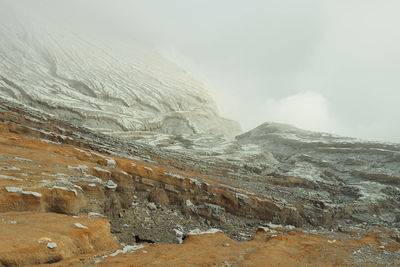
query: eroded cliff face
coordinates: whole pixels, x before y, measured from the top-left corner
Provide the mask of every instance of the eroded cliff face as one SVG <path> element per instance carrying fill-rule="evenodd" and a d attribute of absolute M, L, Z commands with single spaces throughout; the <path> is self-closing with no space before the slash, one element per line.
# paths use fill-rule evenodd
<path fill-rule="evenodd" d="M 200 83 L 153 51 L 140 47 L 110 47 L 98 41 L 94 42 L 55 27 L 29 15 L 24 18 L 16 17 L 6 9 L 0 9 L 0 266 L 53 264 L 63 266 L 87 266 L 92 264 L 126 266 L 210 266 L 345 265 L 382 265 L 399 264 L 400 190 L 400 145 L 363 141 L 320 133 L 308 132 L 286 125 L 267 123 L 239 136 L 240 128 L 237 123 L 220 117 L 213 101 Z"/>
<path fill-rule="evenodd" d="M 400 264 L 400 237 L 397 229 L 379 228 L 367 222 L 359 223 L 350 219 L 340 226 L 330 206 L 314 205 L 308 201 L 296 202 L 284 195 L 266 196 L 245 190 L 223 180 L 210 163 L 197 156 L 140 144 L 115 137 L 105 135 L 61 121 L 53 117 L 1 99 L 0 104 L 0 249 L 0 264 L 7 266 L 19 265 L 52 264 L 63 266 L 85 266 L 93 264 L 123 266 L 137 265 L 142 266 L 198 266 L 214 264 L 218 266 L 265 266 L 309 264 L 319 266 L 335 264 Z M 302 179 L 294 177 L 290 179 L 270 177 L 276 181 L 302 185 Z M 254 176 L 242 178 L 254 184 L 258 181 Z M 221 164 L 220 169 L 232 166 Z M 281 188 L 281 184 L 275 187 L 274 192 Z M 270 222 L 282 224 L 278 226 Z"/>
<path fill-rule="evenodd" d="M 265 123 L 252 130 L 235 138 L 242 145 L 257 145 L 262 151 L 271 153 L 279 163 L 275 172 L 271 173 L 266 169 L 260 173 L 265 176 L 274 176 L 284 177 L 288 180 L 292 177 L 302 178 L 303 182 L 302 189 L 294 187 L 287 187 L 284 191 L 290 194 L 318 200 L 324 205 L 335 208 L 337 214 L 341 214 L 351 220 L 380 225 L 387 225 L 400 228 L 400 145 L 393 143 L 374 142 L 339 136 L 326 133 L 321 133 L 302 130 L 289 125 L 274 123 Z M 286 182 L 278 179 L 271 179 L 272 184 L 277 184 Z"/>
<path fill-rule="evenodd" d="M 109 45 L 103 41 L 93 40 L 87 35 L 74 34 L 60 27 L 56 21 L 47 21 L 31 13 L 24 14 L 16 8 L 12 9 L 3 3 L 0 12 L 0 95 L 49 113 L 78 125 L 100 130 L 123 131 L 133 131 L 142 130 L 176 134 L 209 133 L 233 136 L 240 133 L 240 126 L 236 122 L 220 117 L 214 102 L 203 85 L 177 66 L 164 58 L 156 52 L 142 46 L 126 47 L 114 43 Z"/>
<path fill-rule="evenodd" d="M 164 150 L 168 153 L 184 156 L 186 165 L 185 169 L 197 170 L 219 181 L 266 198 L 271 198 L 288 208 L 298 209 L 303 224 L 318 225 L 333 227 L 364 222 L 392 227 L 400 227 L 400 148 L 399 144 L 372 142 L 328 134 L 301 130 L 292 126 L 275 123 L 266 123 L 235 138 L 206 135 L 186 135 L 178 136 L 149 133 L 134 133 L 120 134 L 119 136 L 136 143 L 150 144 Z"/>

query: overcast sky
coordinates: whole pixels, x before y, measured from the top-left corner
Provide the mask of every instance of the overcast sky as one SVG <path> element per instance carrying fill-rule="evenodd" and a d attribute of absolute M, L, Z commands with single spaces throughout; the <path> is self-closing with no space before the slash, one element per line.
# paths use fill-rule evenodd
<path fill-rule="evenodd" d="M 204 82 L 216 101 L 222 115 L 239 121 L 245 131 L 267 121 L 273 121 L 289 123 L 305 129 L 324 131 L 368 139 L 400 142 L 400 0 L 337 0 L 333 1 L 314 0 L 274 0 L 140 0 L 38 0 L 26 2 L 40 12 L 46 11 L 64 23 L 126 42 L 141 42 L 158 49 L 161 53 L 184 67 L 196 77 Z"/>

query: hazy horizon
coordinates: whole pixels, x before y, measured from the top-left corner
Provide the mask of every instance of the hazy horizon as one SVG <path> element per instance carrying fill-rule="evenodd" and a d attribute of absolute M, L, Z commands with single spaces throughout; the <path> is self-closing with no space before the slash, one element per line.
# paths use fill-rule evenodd
<path fill-rule="evenodd" d="M 2 2 L 20 6 L 28 12 L 35 12 L 81 33 L 88 32 L 106 39 L 132 44 L 140 43 L 153 48 L 182 67 L 205 84 L 218 105 L 221 115 L 236 120 L 241 124 L 244 131 L 251 129 L 266 121 L 288 123 L 307 130 L 321 131 L 372 140 L 400 142 L 400 125 L 397 118 L 400 113 L 400 77 L 400 34 L 398 30 L 400 23 L 400 2 L 392 0 L 382 2 L 368 0 L 334 1 L 268 1 L 254 0 L 250 2 L 222 0 L 218 1 L 170 0 L 125 1 L 85 0 L 63 1 L 59 0 L 17 1 L 0 0 Z"/>

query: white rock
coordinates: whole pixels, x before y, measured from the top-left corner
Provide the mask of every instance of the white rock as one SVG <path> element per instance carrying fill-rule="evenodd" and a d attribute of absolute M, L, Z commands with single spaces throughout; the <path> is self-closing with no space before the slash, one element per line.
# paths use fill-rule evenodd
<path fill-rule="evenodd" d="M 94 263 L 96 264 L 100 262 L 101 262 L 108 257 L 114 257 L 121 253 L 125 254 L 128 253 L 132 253 L 137 250 L 144 248 L 144 246 L 142 245 L 136 245 L 130 246 L 132 245 L 127 245 L 122 249 L 118 250 L 111 254 L 103 256 L 99 258 L 95 259 Z"/>
<path fill-rule="evenodd" d="M 6 191 L 10 193 L 13 193 L 22 192 L 22 188 L 18 187 L 6 187 Z"/>
<path fill-rule="evenodd" d="M 296 229 L 296 227 L 292 225 L 285 225 L 285 228 L 288 230 L 292 230 Z"/>
<path fill-rule="evenodd" d="M 155 203 L 151 202 L 147 204 L 147 208 L 151 210 L 156 210 L 157 209 L 157 205 L 156 207 Z"/>
<path fill-rule="evenodd" d="M 82 187 L 75 184 L 73 184 L 74 187 L 82 191 L 83 191 Z"/>
<path fill-rule="evenodd" d="M 113 257 L 116 256 L 121 253 L 130 253 L 134 251 L 145 247 L 142 245 L 138 245 L 130 246 L 132 245 L 128 245 L 126 246 L 121 250 L 118 250 L 115 252 L 109 255 L 109 256 Z"/>
<path fill-rule="evenodd" d="M 195 228 L 197 229 L 192 230 L 187 234 L 189 235 L 193 235 L 210 234 L 214 234 L 218 232 L 222 232 L 221 230 L 216 228 L 212 228 L 208 230 L 204 231 L 199 230 L 201 229 Z"/>
<path fill-rule="evenodd" d="M 94 167 L 95 170 L 101 172 L 110 173 L 110 171 L 103 169 L 99 167 Z"/>
<path fill-rule="evenodd" d="M 196 210 L 196 206 L 188 199 L 186 201 L 186 206 L 190 207 L 191 210 L 194 211 Z"/>
<path fill-rule="evenodd" d="M 0 174 L 0 179 L 5 179 L 19 181 L 23 181 L 23 179 L 9 176 L 3 175 Z"/>
<path fill-rule="evenodd" d="M 190 207 L 194 207 L 194 205 L 188 198 L 186 201 L 186 205 Z"/>
<path fill-rule="evenodd" d="M 116 162 L 115 159 L 108 157 L 105 158 L 107 162 L 107 166 L 114 168 L 116 166 Z"/>
<path fill-rule="evenodd" d="M 75 223 L 74 225 L 79 228 L 86 229 L 87 229 L 89 228 L 79 223 Z"/>
<path fill-rule="evenodd" d="M 104 215 L 96 212 L 89 212 L 88 215 L 88 217 L 106 217 Z"/>
<path fill-rule="evenodd" d="M 269 223 L 266 225 L 270 228 L 285 228 L 283 227 L 285 226 L 276 224 L 270 223 Z"/>
<path fill-rule="evenodd" d="M 22 194 L 31 195 L 35 196 L 36 197 L 41 198 L 42 196 L 42 194 L 37 192 L 29 191 L 22 191 Z"/>
<path fill-rule="evenodd" d="M 110 189 L 118 188 L 117 187 L 118 185 L 114 182 L 112 180 L 108 180 L 106 184 L 106 187 Z"/>
<path fill-rule="evenodd" d="M 183 242 L 183 235 L 184 235 L 183 231 L 182 231 L 178 229 L 174 229 L 175 233 L 176 233 L 176 237 L 177 239 L 179 244 L 182 244 Z"/>
<path fill-rule="evenodd" d="M 88 170 L 88 166 L 84 165 L 79 165 L 75 167 L 73 166 L 67 166 L 68 169 L 75 170 L 86 171 Z"/>
<path fill-rule="evenodd" d="M 58 245 L 54 242 L 49 242 L 48 244 L 47 242 L 47 247 L 50 249 L 56 248 L 57 246 Z"/>

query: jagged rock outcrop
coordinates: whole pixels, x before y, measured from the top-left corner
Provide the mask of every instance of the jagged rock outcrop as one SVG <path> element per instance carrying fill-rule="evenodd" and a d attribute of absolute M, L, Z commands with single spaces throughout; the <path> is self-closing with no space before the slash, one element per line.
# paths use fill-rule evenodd
<path fill-rule="evenodd" d="M 74 124 L 69 130 L 55 128 L 37 118 L 17 119 L 24 123 L 29 123 L 28 127 L 12 124 L 5 126 L 14 131 L 26 131 L 37 137 L 75 144 L 74 138 L 82 138 L 79 145 L 122 156 L 145 155 L 150 164 L 155 162 L 191 173 L 200 174 L 230 187 L 222 197 L 213 199 L 210 205 L 222 205 L 224 209 L 248 215 L 255 213 L 280 223 L 336 226 L 338 221 L 363 222 L 396 226 L 400 226 L 399 189 L 400 166 L 399 145 L 367 142 L 324 134 L 302 131 L 286 125 L 265 124 L 245 134 L 233 138 L 238 132 L 237 124 L 219 117 L 214 103 L 202 85 L 176 66 L 155 53 L 138 46 L 128 50 L 111 48 L 100 42 L 92 43 L 86 39 L 50 24 L 45 23 L 33 15 L 22 16 L 6 6 L 0 12 L 0 94 L 11 101 L 23 103 L 40 111 L 52 114 L 51 120 L 62 119 Z M 102 171 L 88 168 L 85 174 L 112 179 L 113 173 L 109 170 Z M 200 200 L 191 199 L 193 205 L 203 207 L 190 209 L 207 214 L 215 214 L 209 206 L 204 206 Z M 263 200 L 250 201 L 236 197 L 240 190 L 250 193 Z M 258 208 L 242 209 L 249 203 L 259 205 L 264 200 L 261 213 Z M 75 206 L 65 204 L 74 212 L 86 204 L 84 199 Z M 111 136 L 97 135 L 79 126 L 93 128 Z M 141 173 L 139 174 L 161 180 L 159 172 Z M 39 211 L 48 209 L 33 199 L 31 205 L 38 205 Z M 60 195 L 55 188 L 47 198 L 52 199 Z M 199 187 L 197 191 L 215 194 L 212 190 Z M 186 195 L 180 191 L 173 189 L 168 194 Z M 153 182 L 155 187 L 160 187 L 160 182 Z M 7 211 L 9 204 L 2 204 Z M 158 190 L 142 186 L 146 190 Z M 217 132 L 226 136 L 215 136 Z M 84 135 L 77 137 L 79 131 Z M 186 176 L 179 173 L 178 177 Z"/>
<path fill-rule="evenodd" d="M 391 227 L 396 227 L 399 223 L 399 213 L 398 184 L 388 185 L 386 180 L 367 181 L 356 177 L 346 178 L 345 174 L 341 180 L 334 180 L 326 173 L 333 172 L 329 166 L 339 165 L 339 162 L 320 164 L 324 155 L 319 155 L 313 168 L 304 167 L 308 175 L 310 170 L 318 170 L 318 173 L 308 176 L 300 172 L 290 174 L 293 158 L 302 160 L 292 166 L 310 165 L 309 157 L 299 156 L 294 153 L 283 158 L 278 152 L 279 145 L 285 147 L 289 141 L 276 142 L 268 147 L 267 153 L 262 146 L 252 144 L 248 153 L 242 153 L 247 147 L 253 133 L 246 134 L 230 141 L 225 138 L 208 153 L 202 153 L 198 145 L 187 148 L 178 149 L 175 142 L 186 142 L 190 137 L 175 139 L 174 148 L 159 148 L 110 136 L 103 135 L 70 125 L 42 114 L 21 116 L 23 108 L 4 102 L 4 109 L 9 111 L 4 117 L 6 131 L 21 132 L 37 137 L 49 139 L 53 141 L 77 145 L 83 149 L 93 149 L 114 155 L 113 161 L 119 171 L 109 167 L 105 159 L 101 160 L 102 164 L 95 166 L 88 164 L 77 170 L 81 177 L 99 177 L 105 182 L 111 179 L 115 182 L 124 184 L 125 191 L 128 195 L 130 190 L 139 190 L 149 192 L 161 189 L 167 193 L 169 202 L 185 207 L 188 199 L 192 205 L 187 211 L 221 220 L 231 213 L 243 216 L 250 216 L 283 224 L 335 227 L 363 222 Z M 87 205 L 83 198 L 75 202 L 76 207 Z M 390 148 L 396 154 L 396 145 L 382 144 Z M 89 153 L 89 158 L 98 160 L 99 155 Z M 388 164 L 387 170 L 397 171 L 396 165 L 392 166 Z M 129 188 L 130 180 L 133 174 L 134 185 Z M 300 143 L 299 148 L 291 145 L 298 152 L 304 144 Z M 246 163 L 246 156 L 252 157 L 252 162 Z M 71 183 L 70 175 L 62 179 Z M 343 154 L 338 154 L 336 158 L 343 160 Z M 352 174 L 355 170 L 350 167 L 348 174 Z M 367 171 L 369 165 L 360 166 Z M 219 151 L 231 151 L 225 154 Z M 47 196 L 50 200 L 54 194 Z M 359 153 L 356 149 L 351 153 Z M 345 143 L 339 142 L 342 147 Z M 43 158 L 49 157 L 43 154 Z M 86 183 L 92 183 L 90 179 Z"/>
<path fill-rule="evenodd" d="M 186 169 L 197 170 L 217 180 L 248 191 L 264 197 L 270 197 L 289 203 L 298 208 L 297 204 L 302 203 L 300 214 L 309 224 L 316 225 L 343 224 L 365 222 L 372 224 L 400 227 L 400 144 L 371 142 L 328 134 L 301 130 L 289 125 L 274 123 L 266 123 L 235 138 L 206 135 L 184 135 L 178 136 L 139 132 L 116 135 L 143 144 L 150 144 L 165 149 L 170 153 L 185 154 Z"/>
<path fill-rule="evenodd" d="M 373 262 L 395 264 L 399 254 L 399 233 L 394 230 L 375 229 L 366 222 L 360 224 L 350 217 L 342 224 L 334 209 L 316 199 L 305 200 L 297 195 L 288 196 L 284 193 L 294 185 L 313 188 L 303 178 L 289 177 L 267 177 L 262 180 L 249 169 L 247 177 L 242 177 L 243 185 L 236 177 L 222 177 L 216 169 L 218 163 L 230 161 L 216 161 L 217 165 L 204 161 L 201 155 L 163 149 L 97 133 L 59 120 L 47 115 L 5 100 L 0 100 L 0 227 L 4 228 L 0 245 L 8 253 L 0 255 L 0 261 L 2 265 L 54 263 L 63 266 L 85 266 L 96 263 L 125 266 L 132 262 L 145 266 L 151 264 L 151 258 L 136 256 L 144 254 L 160 253 L 171 263 L 184 266 L 203 261 L 198 258 L 189 256 L 196 250 L 214 257 L 209 259 L 204 258 L 204 264 L 227 262 L 251 266 L 251 262 L 242 258 L 250 257 L 253 262 L 272 261 L 285 257 L 284 264 L 307 263 L 314 260 L 318 265 L 334 259 L 340 264 Z M 282 228 L 289 230 L 297 229 L 298 233 L 272 231 L 264 237 L 256 235 L 250 243 L 237 243 L 221 234 L 210 236 L 184 238 L 191 233 L 205 232 L 210 228 L 218 228 L 234 240 L 251 240 L 260 225 L 268 225 L 271 221 L 288 225 Z M 142 242 L 179 243 L 184 243 L 176 252 L 166 245 L 157 245 L 143 248 Z M 259 186 L 269 184 L 273 189 L 264 194 L 257 194 L 252 186 Z M 6 238 L 17 234 L 26 230 L 25 243 L 21 244 L 18 238 Z M 303 249 L 311 247 L 320 249 L 311 256 L 304 257 Z M 122 249 L 109 233 L 109 228 L 127 246 Z M 370 231 L 378 231 L 373 239 L 367 237 L 363 242 L 359 240 L 360 235 L 369 236 Z M 336 250 L 332 251 L 331 242 L 342 239 L 352 239 L 352 243 L 336 241 Z M 298 254 L 290 256 L 282 251 L 297 249 Z M 219 167 L 220 171 L 235 165 L 234 161 Z M 238 257 L 226 258 L 226 253 L 237 253 Z M 271 250 L 271 244 L 281 247 L 281 251 Z M 223 243 L 224 251 L 214 250 Z M 332 234 L 331 230 L 350 233 Z M 107 222 L 102 216 L 108 216 L 111 226 Z M 56 227 L 44 227 L 49 222 Z M 188 257 L 182 261 L 182 252 Z M 325 259 L 318 255 L 329 255 Z M 315 225 L 321 226 L 316 231 Z M 168 264 L 162 261 L 158 264 Z"/>
<path fill-rule="evenodd" d="M 240 144 L 258 145 L 264 151 L 272 154 L 279 163 L 277 170 L 272 174 L 263 170 L 262 175 L 271 176 L 278 175 L 284 179 L 269 179 L 270 184 L 283 186 L 288 193 L 310 198 L 317 200 L 323 205 L 335 208 L 336 214 L 356 221 L 380 224 L 384 224 L 400 227 L 400 144 L 372 142 L 329 134 L 301 130 L 289 125 L 274 123 L 266 123 L 251 131 L 241 135 L 236 138 Z M 295 186 L 288 186 L 284 184 L 293 177 L 303 180 L 302 184 Z"/>
<path fill-rule="evenodd" d="M 237 187 L 222 183 L 217 180 L 199 173 L 184 170 L 185 165 L 174 163 L 181 160 L 177 155 L 157 152 L 148 146 L 138 146 L 120 139 L 109 137 L 53 119 L 43 114 L 33 112 L 3 100 L 0 104 L 4 112 L 0 114 L 0 130 L 2 134 L 2 156 L 4 160 L 4 172 L 0 184 L 5 188 L 0 197 L 0 211 L 23 211 L 30 210 L 60 212 L 67 214 L 77 214 L 84 211 L 90 210 L 114 216 L 131 205 L 135 192 L 145 192 L 152 200 L 151 193 L 158 190 L 167 194 L 168 203 L 187 208 L 188 212 L 223 222 L 233 214 L 240 216 L 251 216 L 258 219 L 271 220 L 275 217 L 288 224 L 301 225 L 306 222 L 299 214 L 298 210 L 288 203 L 277 199 L 261 197 Z M 20 158 L 15 151 L 15 146 L 25 147 L 26 158 Z M 35 173 L 27 170 L 40 170 Z M 172 167 L 173 163 L 181 168 Z M 44 144 L 47 150 L 41 149 Z M 29 173 L 29 178 L 23 177 Z"/>

